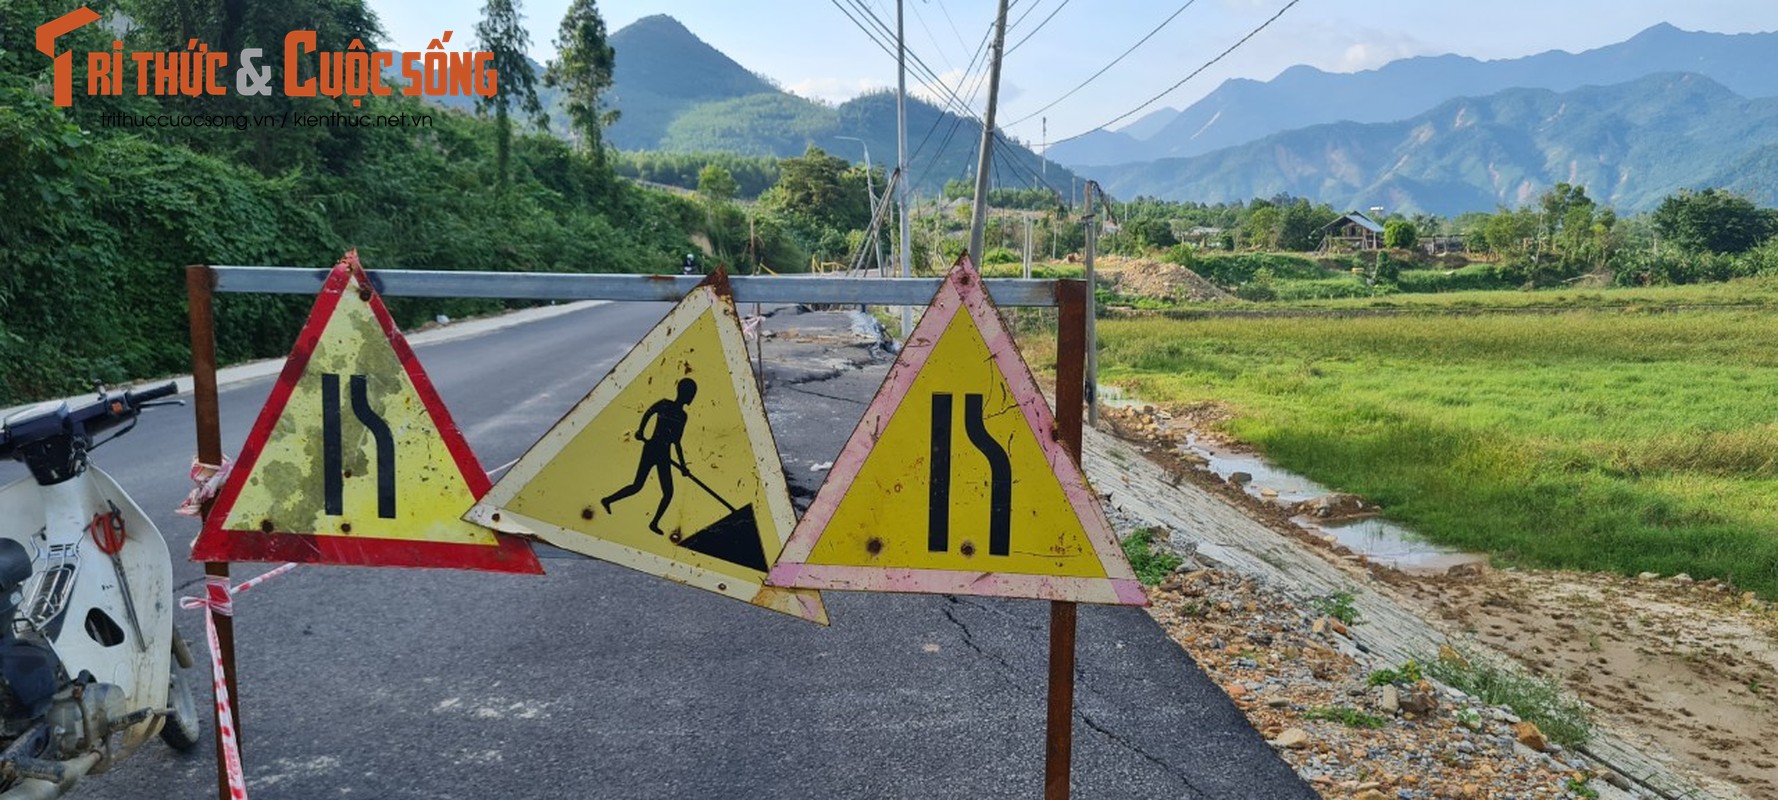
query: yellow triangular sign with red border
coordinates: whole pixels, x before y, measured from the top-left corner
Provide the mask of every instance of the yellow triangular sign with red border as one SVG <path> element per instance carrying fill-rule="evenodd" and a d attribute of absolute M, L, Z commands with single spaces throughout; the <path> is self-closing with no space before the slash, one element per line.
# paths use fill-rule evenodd
<path fill-rule="evenodd" d="M 687 295 L 587 394 L 520 459 L 465 518 L 506 532 L 531 536 L 552 545 L 826 625 L 826 613 L 818 592 L 763 586 L 765 578 L 796 522 L 782 468 L 724 275 L 718 272 Z"/>
<path fill-rule="evenodd" d="M 489 481 L 352 251 L 332 269 L 287 361 L 192 549 L 193 561 L 283 561 L 361 566 L 436 567 L 539 574 L 543 571 L 527 542 L 463 521 L 460 514 L 488 489 Z"/>
<path fill-rule="evenodd" d="M 1059 440 L 1054 417 L 976 271 L 964 260 L 950 271 L 840 455 L 771 574 L 773 585 L 802 588 L 1006 596 L 1123 605 L 1148 604 L 1105 514 L 1078 465 Z"/>

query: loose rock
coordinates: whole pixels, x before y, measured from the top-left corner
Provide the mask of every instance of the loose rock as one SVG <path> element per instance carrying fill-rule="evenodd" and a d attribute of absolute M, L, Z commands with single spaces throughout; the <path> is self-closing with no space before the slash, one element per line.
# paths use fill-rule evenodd
<path fill-rule="evenodd" d="M 1515 738 L 1518 742 L 1535 751 L 1542 752 L 1548 748 L 1549 744 L 1545 736 L 1532 721 L 1525 720 L 1514 724 L 1512 728 Z"/>

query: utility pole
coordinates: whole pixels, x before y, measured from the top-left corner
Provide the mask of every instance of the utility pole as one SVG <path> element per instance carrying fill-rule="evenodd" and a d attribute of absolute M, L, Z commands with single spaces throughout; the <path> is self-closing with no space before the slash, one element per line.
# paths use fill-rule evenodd
<path fill-rule="evenodd" d="M 867 171 L 867 195 L 870 207 L 874 215 L 878 208 L 877 200 L 874 191 L 873 167 L 867 142 L 861 138 L 848 136 L 836 136 L 833 138 L 855 141 L 861 144 L 865 156 Z M 880 230 L 875 219 L 873 217 L 870 240 L 867 244 L 871 249 L 876 265 L 878 277 L 884 276 L 883 260 L 876 232 Z"/>
<path fill-rule="evenodd" d="M 999 0 L 991 63 L 989 89 L 977 166 L 969 254 L 974 263 L 979 267 L 983 256 L 983 240 L 986 218 L 988 185 L 990 172 L 998 89 L 1000 80 L 1008 6 L 1008 0 Z"/>
<path fill-rule="evenodd" d="M 898 156 L 897 179 L 895 189 L 899 203 L 900 217 L 899 221 L 901 274 L 903 278 L 911 278 L 911 227 L 909 215 L 909 197 L 906 130 L 906 58 L 903 8 L 904 0 L 897 0 L 898 95 L 897 100 L 897 126 Z M 911 308 L 904 305 L 901 315 L 901 333 L 904 340 L 910 335 L 913 326 Z"/>
<path fill-rule="evenodd" d="M 1024 247 L 1023 270 L 1022 274 L 1025 279 L 1030 279 L 1032 275 L 1032 256 L 1033 234 L 1032 230 L 1033 220 L 1027 215 L 1024 219 Z"/>
<path fill-rule="evenodd" d="M 1042 157 L 1040 163 L 1041 176 L 1047 181 L 1047 164 L 1049 160 L 1047 156 L 1047 116 L 1041 117 L 1042 139 Z"/>
<path fill-rule="evenodd" d="M 1084 275 L 1087 288 L 1085 325 L 1087 338 L 1084 398 L 1087 404 L 1088 425 L 1096 427 L 1097 421 L 1096 384 L 1097 368 L 1096 345 L 1096 285 L 1094 264 L 1096 252 L 1098 227 L 1096 215 L 1097 208 L 1095 193 L 1099 188 L 1095 181 L 1087 180 L 1084 189 L 1084 241 Z"/>

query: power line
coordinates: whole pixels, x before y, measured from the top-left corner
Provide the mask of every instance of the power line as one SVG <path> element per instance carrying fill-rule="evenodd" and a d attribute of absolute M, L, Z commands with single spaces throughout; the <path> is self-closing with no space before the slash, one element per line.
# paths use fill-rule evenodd
<path fill-rule="evenodd" d="M 948 69 L 954 69 L 954 66 L 950 63 L 943 47 L 937 42 L 936 37 L 931 30 L 918 10 L 921 3 L 915 3 L 912 7 L 916 19 L 926 34 L 930 43 L 938 49 L 940 57 L 944 60 Z"/>
<path fill-rule="evenodd" d="M 949 24 L 961 47 L 967 48 L 967 44 L 961 35 L 959 30 L 942 2 L 936 2 L 938 6 Z"/>
<path fill-rule="evenodd" d="M 1008 24 L 1009 31 L 1021 25 L 1024 21 L 1042 2 L 1042 0 L 1036 0 L 1015 20 Z M 1009 4 L 1009 9 L 1017 6 L 1020 3 L 1015 0 Z"/>
<path fill-rule="evenodd" d="M 1051 142 L 1051 146 L 1078 139 L 1096 131 L 1102 130 L 1140 112 L 1161 99 L 1224 58 L 1265 29 L 1302 0 L 1289 0 L 1277 12 L 1228 48 L 1171 86 L 1134 108 L 1105 123 L 1077 134 Z"/>
<path fill-rule="evenodd" d="M 1063 101 L 1091 83 L 1120 62 L 1157 34 L 1197 1 L 1187 0 L 1184 4 L 1143 37 L 1112 61 L 1084 81 L 1055 100 L 1020 119 L 1008 124 L 1009 127 L 1015 126 L 1039 115 Z"/>
<path fill-rule="evenodd" d="M 1019 41 L 1008 48 L 1007 53 L 1009 54 L 1015 51 L 1033 36 L 1040 31 L 1068 4 L 1069 0 L 1062 0 L 1062 2 L 1051 11 L 1037 26 L 1037 27 L 1022 37 Z"/>
<path fill-rule="evenodd" d="M 907 49 L 907 55 L 919 76 L 924 76 L 921 83 L 938 95 L 947 104 L 954 102 L 964 115 L 975 116 L 957 96 L 955 91 L 911 49 Z M 895 52 L 885 40 L 893 42 L 896 34 L 861 0 L 846 0 L 858 11 L 860 16 L 876 24 L 876 31 L 882 33 L 880 38 L 843 7 L 842 11 L 882 49 L 893 57 Z M 932 88 L 934 84 L 943 90 L 942 94 Z M 838 7 L 838 0 L 830 0 Z"/>
<path fill-rule="evenodd" d="M 940 155 L 946 149 L 963 119 L 979 119 L 969 104 L 958 95 L 957 90 L 941 78 L 915 53 L 910 50 L 909 55 L 913 63 L 916 76 L 927 89 L 937 96 L 943 110 L 950 110 L 957 118 L 939 146 Z M 836 0 L 830 0 L 863 32 L 886 52 L 891 52 L 883 38 L 894 39 L 886 25 L 860 0 L 847 0 L 857 12 L 856 16 Z M 985 52 L 987 41 L 986 36 L 960 79 L 957 88 L 962 86 Z M 929 129 L 910 161 L 917 157 L 943 120 L 941 114 Z M 875 30 L 865 24 L 863 18 L 875 22 Z M 976 93 L 982 83 L 978 78 Z M 943 93 L 934 89 L 935 84 Z"/>
<path fill-rule="evenodd" d="M 983 58 L 993 30 L 989 28 L 958 81 L 960 88 L 969 78 L 969 74 L 975 70 L 978 62 Z M 918 156 L 939 126 L 945 121 L 943 113 L 939 113 L 934 120 L 913 154 L 909 157 L 910 165 Z M 954 114 L 956 118 L 953 122 L 952 129 L 946 135 L 938 151 L 940 155 L 948 145 L 963 117 Z M 970 101 L 974 102 L 975 92 L 971 92 Z M 976 83 L 978 92 L 981 83 L 979 77 Z M 935 155 L 934 160 L 939 156 Z"/>

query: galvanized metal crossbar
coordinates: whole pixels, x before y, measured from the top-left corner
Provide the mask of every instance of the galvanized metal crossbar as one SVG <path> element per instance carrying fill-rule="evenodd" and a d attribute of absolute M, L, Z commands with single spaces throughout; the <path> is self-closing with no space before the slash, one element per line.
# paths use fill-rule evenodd
<path fill-rule="evenodd" d="M 703 275 L 657 275 L 489 272 L 434 270 L 370 270 L 366 272 L 383 296 L 549 300 L 678 301 L 703 279 Z M 937 293 L 941 278 L 874 278 L 810 276 L 731 276 L 729 280 L 735 302 L 898 305 L 923 306 Z M 237 266 L 213 266 L 208 269 L 216 276 L 214 291 L 229 293 L 315 294 L 330 271 L 324 268 Z M 1057 307 L 1056 280 L 1007 278 L 983 280 L 997 306 Z"/>

